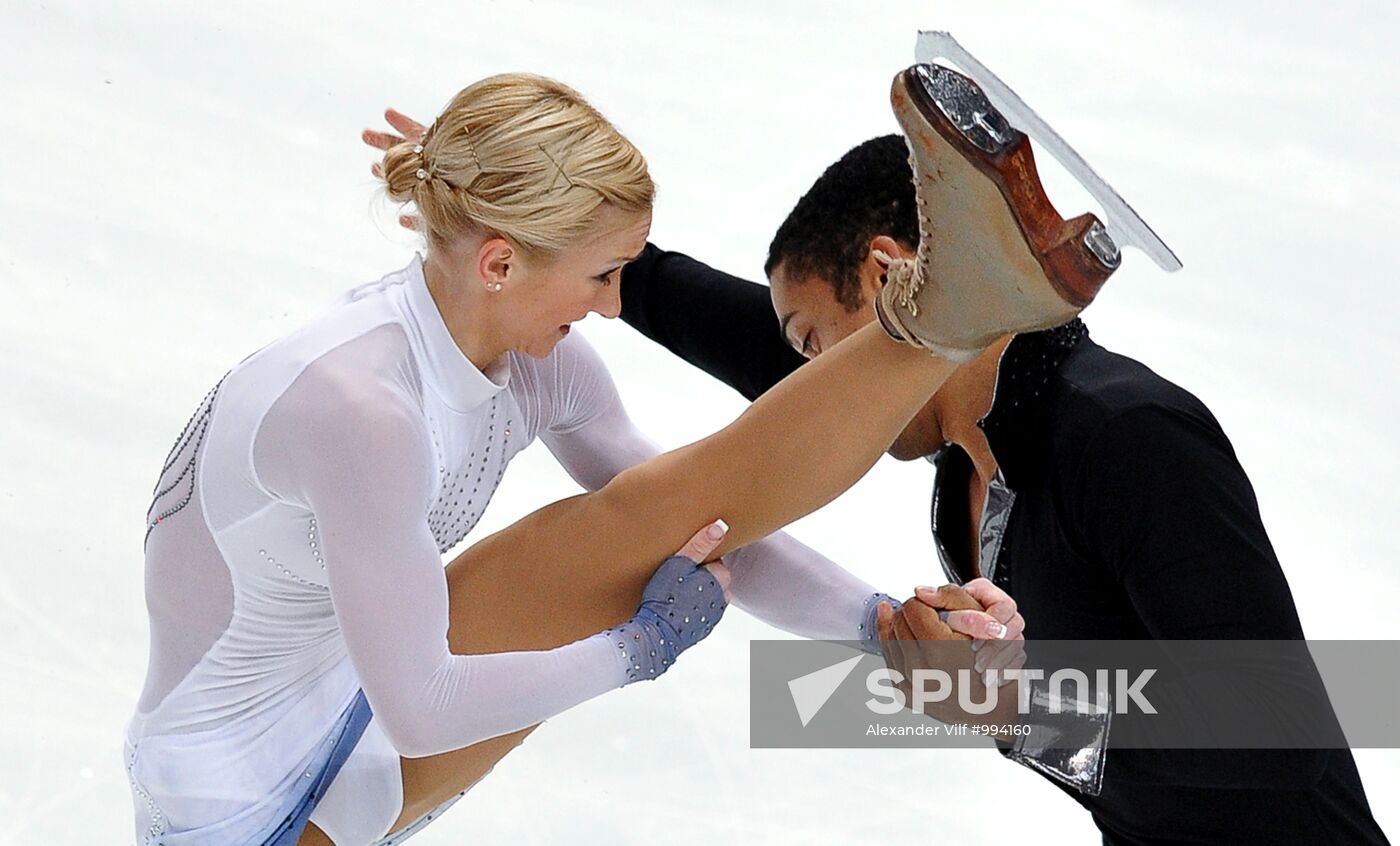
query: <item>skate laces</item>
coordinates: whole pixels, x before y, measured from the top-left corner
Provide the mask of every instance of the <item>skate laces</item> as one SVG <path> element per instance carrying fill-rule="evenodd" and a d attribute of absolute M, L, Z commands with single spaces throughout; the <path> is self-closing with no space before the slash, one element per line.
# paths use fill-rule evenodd
<path fill-rule="evenodd" d="M 882 251 L 875 250 L 876 257 L 887 265 L 887 285 L 893 285 L 894 300 L 902 308 L 907 310 L 911 317 L 918 317 L 919 308 L 916 298 L 926 280 L 925 276 L 928 259 L 928 245 L 931 240 L 932 224 L 926 212 L 926 205 L 921 188 L 920 168 L 916 157 L 911 155 L 909 162 L 914 175 L 916 204 L 918 208 L 919 228 L 919 242 L 914 260 L 891 257 Z M 925 273 L 918 272 L 918 265 L 924 265 Z"/>
<path fill-rule="evenodd" d="M 902 308 L 906 309 L 912 317 L 917 317 L 919 312 L 918 304 L 915 299 L 923 283 L 921 275 L 915 273 L 916 261 L 908 259 L 892 257 L 882 251 L 875 250 L 874 254 L 886 267 L 886 285 L 892 287 L 895 302 Z M 919 257 L 923 258 L 922 236 Z"/>

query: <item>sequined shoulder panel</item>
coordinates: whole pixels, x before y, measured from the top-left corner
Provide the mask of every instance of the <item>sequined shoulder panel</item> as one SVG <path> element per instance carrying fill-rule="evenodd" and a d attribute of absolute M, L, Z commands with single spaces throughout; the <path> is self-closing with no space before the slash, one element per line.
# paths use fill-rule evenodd
<path fill-rule="evenodd" d="M 198 457 L 208 431 L 213 406 L 219 390 L 228 374 L 226 373 L 203 399 L 175 441 L 164 463 L 153 491 L 152 502 L 148 510 L 145 538 L 147 543 L 154 528 L 184 509 L 193 498 Z"/>
<path fill-rule="evenodd" d="M 455 468 L 449 466 L 445 459 L 443 435 L 438 425 L 430 419 L 429 424 L 435 453 L 440 457 L 438 494 L 427 515 L 429 526 L 440 552 L 444 554 L 463 541 L 478 521 L 501 481 L 508 462 L 518 447 L 511 444 L 512 430 L 516 425 L 512 403 L 503 402 L 499 396 L 492 399 L 484 417 L 477 422 L 478 434 L 472 441 L 478 447 L 470 451 L 465 461 Z"/>

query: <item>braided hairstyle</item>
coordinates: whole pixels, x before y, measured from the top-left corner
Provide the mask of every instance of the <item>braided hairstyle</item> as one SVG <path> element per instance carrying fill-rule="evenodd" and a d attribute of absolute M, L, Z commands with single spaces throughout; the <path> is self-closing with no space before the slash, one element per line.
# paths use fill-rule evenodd
<path fill-rule="evenodd" d="M 656 194 L 644 156 L 575 90 L 555 80 L 528 74 L 505 74 L 482 79 L 459 92 L 433 123 L 420 142 L 406 141 L 387 150 L 381 163 L 386 192 L 391 201 L 414 204 L 429 249 L 442 248 L 466 234 L 501 235 L 528 252 L 551 256 L 590 230 L 600 206 L 608 202 L 627 212 L 650 211 Z"/>
<path fill-rule="evenodd" d="M 827 169 L 795 205 L 774 236 L 764 268 L 769 277 L 780 263 L 790 279 L 820 278 L 831 284 L 836 300 L 852 313 L 863 306 L 858 269 L 866 258 L 872 238 L 883 234 L 912 249 L 919 243 L 918 218 L 908 149 L 904 137 L 892 134 L 871 139 L 851 149 Z"/>

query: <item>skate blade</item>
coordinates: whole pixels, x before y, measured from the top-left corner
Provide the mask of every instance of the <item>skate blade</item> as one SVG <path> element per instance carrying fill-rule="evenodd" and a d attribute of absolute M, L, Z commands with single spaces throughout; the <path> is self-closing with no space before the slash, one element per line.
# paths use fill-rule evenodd
<path fill-rule="evenodd" d="M 941 220 L 927 233 L 929 270 L 935 277 L 1012 279 L 1031 309 L 1017 331 L 1058 325 L 1089 304 L 1120 263 L 1120 252 L 1094 214 L 1083 214 L 1067 221 L 1058 214 L 1040 184 L 1029 137 L 1005 122 L 968 77 L 939 65 L 918 64 L 897 75 L 891 87 L 891 103 L 915 158 L 925 166 L 924 200 Z"/>
<path fill-rule="evenodd" d="M 986 98 L 1014 128 L 1028 135 L 1053 156 L 1101 206 L 1108 234 L 1118 247 L 1132 246 L 1146 253 L 1164 271 L 1175 272 L 1183 265 L 1171 249 L 1112 187 L 1093 170 L 1091 166 L 1008 86 L 962 47 L 949 33 L 941 31 L 920 31 L 916 45 L 916 62 L 930 64 L 941 58 L 951 61 L 979 87 Z"/>

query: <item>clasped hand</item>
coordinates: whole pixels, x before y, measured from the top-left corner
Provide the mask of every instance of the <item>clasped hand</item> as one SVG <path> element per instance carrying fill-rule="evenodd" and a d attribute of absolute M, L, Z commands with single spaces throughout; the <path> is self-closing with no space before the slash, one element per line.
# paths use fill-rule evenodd
<path fill-rule="evenodd" d="M 1025 622 L 1012 597 L 986 579 L 977 579 L 960 588 L 951 584 L 938 588 L 921 587 L 897 608 L 884 601 L 877 611 L 877 628 L 881 641 L 881 652 L 905 704 L 945 723 L 999 726 L 1016 722 L 1017 689 L 996 690 L 1014 681 L 1014 672 L 1025 664 L 1024 641 Z M 989 671 L 996 671 L 993 688 L 988 689 Z M 973 639 L 966 632 L 979 633 L 983 639 Z M 929 690 L 930 681 L 938 686 Z"/>

